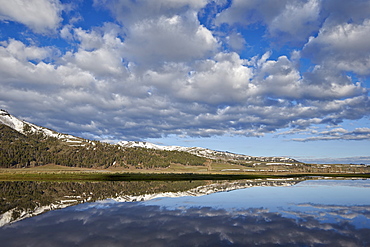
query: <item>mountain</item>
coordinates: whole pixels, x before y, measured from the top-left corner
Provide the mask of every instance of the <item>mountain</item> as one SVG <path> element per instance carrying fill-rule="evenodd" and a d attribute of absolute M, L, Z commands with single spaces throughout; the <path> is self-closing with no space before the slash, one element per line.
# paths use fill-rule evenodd
<path fill-rule="evenodd" d="M 11 115 L 5 110 L 0 110 L 0 151 L 3 152 L 0 156 L 1 167 L 24 167 L 35 166 L 52 163 L 64 166 L 106 168 L 113 166 L 118 166 L 128 168 L 133 167 L 137 169 L 148 168 L 164 168 L 169 166 L 174 163 L 193 166 L 205 165 L 207 160 L 220 161 L 229 163 L 249 165 L 258 165 L 260 162 L 266 165 L 272 164 L 277 165 L 288 165 L 301 163 L 293 159 L 284 157 L 256 157 L 213 150 L 197 147 L 166 146 L 162 146 L 146 142 L 122 141 L 116 144 L 111 144 L 88 140 L 70 135 L 57 132 L 19 119 Z"/>
<path fill-rule="evenodd" d="M 19 119 L 11 115 L 5 110 L 0 110 L 0 167 L 7 168 L 23 168 L 51 164 L 73 167 L 98 168 L 120 167 L 125 168 L 143 169 L 166 168 L 175 163 L 177 164 L 193 166 L 204 166 L 206 159 L 186 152 L 172 152 L 161 150 L 148 149 L 126 148 L 119 145 L 112 144 L 96 141 L 92 141 L 66 134 L 62 134 L 57 132 Z"/>
<path fill-rule="evenodd" d="M 209 149 L 198 147 L 193 147 L 171 146 L 162 146 L 147 142 L 131 141 L 122 141 L 117 143 L 119 145 L 123 147 L 127 147 L 134 148 L 132 147 L 159 150 L 174 151 L 187 152 L 199 156 L 211 159 L 219 159 L 227 161 L 229 160 L 238 161 L 250 161 L 263 162 L 284 163 L 301 163 L 295 159 L 284 157 L 258 157 L 246 155 L 230 153 L 230 152 L 217 151 Z"/>
<path fill-rule="evenodd" d="M 19 119 L 8 113 L 6 110 L 0 109 L 0 124 L 3 124 L 11 128 L 24 135 L 33 134 L 41 134 L 46 137 L 51 137 L 56 138 L 63 141 L 71 144 L 72 145 L 81 145 L 84 140 L 85 139 L 66 134 L 62 134 L 44 127 L 38 126 L 34 124 Z"/>

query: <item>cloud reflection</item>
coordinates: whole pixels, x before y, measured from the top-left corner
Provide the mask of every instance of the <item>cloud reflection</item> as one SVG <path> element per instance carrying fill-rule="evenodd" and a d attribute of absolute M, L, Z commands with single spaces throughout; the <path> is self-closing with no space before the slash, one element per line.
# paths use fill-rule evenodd
<path fill-rule="evenodd" d="M 322 245 L 339 246 L 368 246 L 370 242 L 370 229 L 366 228 L 358 229 L 347 221 L 341 221 L 330 223 L 322 222 L 311 215 L 301 214 L 299 218 L 286 218 L 281 213 L 270 212 L 264 208 L 251 208 L 244 210 L 232 210 L 216 209 L 209 207 L 196 207 L 172 209 L 171 210 L 158 206 L 146 206 L 141 203 L 117 203 L 104 201 L 104 209 L 100 203 L 92 203 L 46 213 L 38 217 L 32 218 L 0 228 L 0 235 L 1 243 L 5 246 L 152 246 L 249 246 L 253 245 L 270 246 L 318 246 Z"/>
<path fill-rule="evenodd" d="M 354 205 L 350 206 L 334 205 L 317 204 L 309 203 L 303 203 L 296 205 L 304 208 L 304 210 L 300 209 L 300 211 L 285 211 L 285 213 L 288 213 L 300 218 L 314 217 L 322 222 L 333 221 L 349 222 L 347 223 L 352 224 L 357 228 L 370 228 L 370 205 Z"/>

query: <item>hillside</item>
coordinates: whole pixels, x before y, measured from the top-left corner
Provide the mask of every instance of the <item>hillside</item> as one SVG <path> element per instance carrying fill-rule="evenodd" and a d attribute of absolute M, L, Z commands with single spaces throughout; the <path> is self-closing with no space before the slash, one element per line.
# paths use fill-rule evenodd
<path fill-rule="evenodd" d="M 31 171 L 39 166 L 49 165 L 58 165 L 68 169 L 91 168 L 99 170 L 108 168 L 112 171 L 137 171 L 141 170 L 145 172 L 157 170 L 169 173 L 230 173 L 246 173 L 283 173 L 287 174 L 296 173 L 363 173 L 370 172 L 370 166 L 346 164 L 305 164 L 290 158 L 280 157 L 257 157 L 218 151 L 196 147 L 162 146 L 146 142 L 137 142 L 123 141 L 116 144 L 111 144 L 97 141 L 93 141 L 61 133 L 20 120 L 4 110 L 0 110 L 0 168 L 33 168 L 27 170 Z"/>
<path fill-rule="evenodd" d="M 167 146 L 162 146 L 147 142 L 129 141 L 122 141 L 117 144 L 123 147 L 138 147 L 142 148 L 158 150 L 175 151 L 187 152 L 198 156 L 207 158 L 212 159 L 220 159 L 224 161 L 233 161 L 238 162 L 242 161 L 251 162 L 261 162 L 286 163 L 302 163 L 294 159 L 285 157 L 258 157 L 227 152 L 217 151 L 204 148 L 196 147 Z"/>
<path fill-rule="evenodd" d="M 38 126 L 28 122 L 19 119 L 13 116 L 6 111 L 7 110 L 0 109 L 0 124 L 6 125 L 16 131 L 20 133 L 25 135 L 34 134 L 41 134 L 48 137 L 53 137 L 63 141 L 68 142 L 72 144 L 80 144 L 83 140 L 82 138 L 76 137 L 71 135 L 59 133 L 57 132 L 44 127 Z"/>
<path fill-rule="evenodd" d="M 53 164 L 74 167 L 99 168 L 118 167 L 128 168 L 132 167 L 137 169 L 150 168 L 164 168 L 169 166 L 174 163 L 185 165 L 202 165 L 206 162 L 205 158 L 199 157 L 185 152 L 156 150 L 137 148 L 125 148 L 120 146 L 96 141 L 92 141 L 81 138 L 59 133 L 18 119 L 7 112 L 1 109 L 0 114 L 0 167 L 7 168 L 18 168 L 31 167 L 49 164 Z"/>
<path fill-rule="evenodd" d="M 236 154 L 195 147 L 165 146 L 161 146 L 145 142 L 137 142 L 121 141 L 116 145 L 96 141 L 92 141 L 66 134 L 61 133 L 20 120 L 10 114 L 5 110 L 0 110 L 0 167 L 11 168 L 33 167 L 48 164 L 54 164 L 73 167 L 102 168 L 117 167 L 141 169 L 150 168 L 164 168 L 168 167 L 172 164 L 179 164 L 189 166 L 201 166 L 205 165 L 207 160 L 222 162 L 230 162 L 248 166 L 254 164 L 254 162 L 293 163 L 300 163 L 297 161 L 289 158 L 279 157 L 256 157 Z"/>
<path fill-rule="evenodd" d="M 78 145 L 53 137 L 49 137 L 39 133 L 22 134 L 4 124 L 0 124 L 0 166 L 4 168 L 16 168 L 31 167 L 49 164 L 54 164 L 73 167 L 100 168 L 106 168 L 114 166 L 126 168 L 133 167 L 138 169 L 149 168 L 162 168 L 167 167 L 174 163 L 185 165 L 203 165 L 207 159 L 184 152 L 152 150 L 137 148 L 123 148 L 119 146 L 95 141 L 95 142 L 81 139 L 80 145 Z"/>

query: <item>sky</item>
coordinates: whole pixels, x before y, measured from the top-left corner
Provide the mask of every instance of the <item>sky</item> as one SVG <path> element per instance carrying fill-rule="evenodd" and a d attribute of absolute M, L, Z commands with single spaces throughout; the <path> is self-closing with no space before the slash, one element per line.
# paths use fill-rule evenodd
<path fill-rule="evenodd" d="M 286 156 L 309 162 L 321 162 L 370 163 L 370 14 L 370 0 L 320 0 L 127 0 L 0 0 L 0 107 L 16 117 L 57 131 L 91 139 L 112 142 L 123 140 L 140 140 L 165 145 L 195 146 L 255 156 Z"/>

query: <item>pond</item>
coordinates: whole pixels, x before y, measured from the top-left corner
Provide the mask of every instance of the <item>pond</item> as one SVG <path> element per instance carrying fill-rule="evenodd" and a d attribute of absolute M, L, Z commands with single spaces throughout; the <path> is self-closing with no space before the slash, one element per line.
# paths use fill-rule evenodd
<path fill-rule="evenodd" d="M 2 246 L 182 246 L 362 246 L 370 246 L 370 180 L 364 179 L 329 180 L 325 179 L 304 180 L 299 178 L 288 180 L 255 180 L 233 181 L 131 182 L 69 183 L 3 182 L 2 187 L 1 204 L 2 210 L 0 234 L 0 242 Z M 22 189 L 32 188 L 37 199 L 32 200 L 31 195 L 21 197 L 22 192 L 14 194 L 15 188 Z M 7 194 L 6 189 L 14 190 Z"/>

